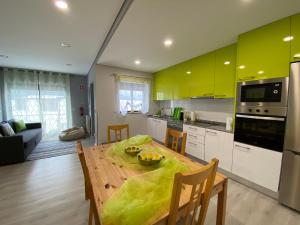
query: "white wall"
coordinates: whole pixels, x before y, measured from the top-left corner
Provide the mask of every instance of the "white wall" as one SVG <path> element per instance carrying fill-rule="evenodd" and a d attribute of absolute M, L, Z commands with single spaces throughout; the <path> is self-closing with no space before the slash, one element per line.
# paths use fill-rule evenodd
<path fill-rule="evenodd" d="M 152 74 L 139 72 L 120 68 L 101 65 L 96 65 L 95 90 L 95 99 L 96 111 L 98 115 L 98 143 L 102 143 L 107 141 L 107 126 L 111 124 L 119 124 L 128 123 L 130 130 L 130 136 L 141 134 L 146 134 L 147 124 L 147 116 L 142 114 L 129 114 L 125 117 L 121 116 L 115 112 L 115 83 L 114 74 L 119 74 L 136 76 L 147 77 L 152 78 Z M 155 102 L 150 102 L 150 108 L 149 113 L 152 113 L 158 110 L 158 106 Z"/>

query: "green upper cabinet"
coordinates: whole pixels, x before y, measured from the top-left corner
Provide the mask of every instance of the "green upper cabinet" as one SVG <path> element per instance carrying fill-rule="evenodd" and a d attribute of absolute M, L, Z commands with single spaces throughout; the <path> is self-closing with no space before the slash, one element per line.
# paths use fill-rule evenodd
<path fill-rule="evenodd" d="M 154 74 L 154 87 L 155 87 L 154 91 L 154 95 L 153 99 L 158 100 L 171 100 L 172 98 L 172 89 L 171 78 L 171 74 L 170 70 L 166 69 L 165 69 Z"/>
<path fill-rule="evenodd" d="M 300 61 L 300 14 L 298 14 L 291 17 L 291 35 L 293 38 L 293 40 L 291 42 L 291 62 Z"/>
<path fill-rule="evenodd" d="M 239 36 L 238 43 L 237 76 L 239 81 L 246 80 L 252 80 L 281 77 L 289 76 L 290 40 L 289 42 L 290 32 L 290 17 L 286 18 L 264 26 L 243 34 Z"/>
<path fill-rule="evenodd" d="M 195 58 L 191 60 L 191 78 L 189 84 L 190 92 L 190 96 L 193 97 L 204 97 L 213 96 L 214 94 L 214 72 L 215 56 L 215 52 L 212 52 Z"/>
<path fill-rule="evenodd" d="M 176 65 L 173 67 L 174 73 L 173 78 L 172 76 L 173 92 L 173 99 L 185 99 L 190 98 L 189 83 L 190 83 L 191 75 L 191 61 L 187 61 Z"/>
<path fill-rule="evenodd" d="M 235 88 L 236 66 L 236 44 L 233 44 L 226 47 L 216 50 L 215 71 L 215 84 L 214 97 L 217 98 L 233 98 L 235 94 Z"/>

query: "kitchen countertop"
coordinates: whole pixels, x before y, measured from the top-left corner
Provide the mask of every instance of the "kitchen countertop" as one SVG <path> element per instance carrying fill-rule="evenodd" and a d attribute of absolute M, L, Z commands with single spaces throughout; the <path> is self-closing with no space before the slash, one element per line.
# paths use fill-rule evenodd
<path fill-rule="evenodd" d="M 181 120 L 176 120 L 170 116 L 162 116 L 162 117 L 150 115 L 147 117 L 158 119 L 167 121 L 169 127 L 173 127 L 176 129 L 182 130 L 183 126 L 183 124 L 195 126 L 220 131 L 229 133 L 233 133 L 233 131 L 227 131 L 226 128 L 226 124 L 224 123 L 209 121 L 207 121 L 203 120 L 191 122 L 193 121 L 187 121 L 185 122 Z"/>

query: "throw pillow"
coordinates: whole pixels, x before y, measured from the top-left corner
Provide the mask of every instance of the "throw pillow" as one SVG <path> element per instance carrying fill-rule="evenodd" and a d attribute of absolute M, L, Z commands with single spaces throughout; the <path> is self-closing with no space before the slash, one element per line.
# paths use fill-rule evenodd
<path fill-rule="evenodd" d="M 14 121 L 14 123 L 15 129 L 17 133 L 22 131 L 26 129 L 26 126 L 23 120 L 17 120 L 19 121 Z"/>
<path fill-rule="evenodd" d="M 7 123 L 3 123 L 2 125 L 1 123 L 1 128 L 4 135 L 7 136 L 11 136 L 15 134 L 15 133 L 11 126 Z"/>

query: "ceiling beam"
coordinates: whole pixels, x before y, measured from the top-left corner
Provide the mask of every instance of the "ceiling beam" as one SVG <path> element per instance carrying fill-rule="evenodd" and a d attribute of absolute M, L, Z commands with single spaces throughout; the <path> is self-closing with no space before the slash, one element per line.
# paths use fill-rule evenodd
<path fill-rule="evenodd" d="M 88 73 L 89 74 L 93 66 L 96 65 L 99 59 L 103 53 L 105 49 L 109 43 L 111 39 L 118 27 L 124 17 L 134 0 L 124 0 L 124 1 L 113 23 L 102 44 L 96 56 L 95 60 L 94 60 Z"/>

